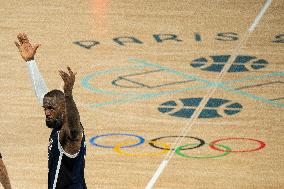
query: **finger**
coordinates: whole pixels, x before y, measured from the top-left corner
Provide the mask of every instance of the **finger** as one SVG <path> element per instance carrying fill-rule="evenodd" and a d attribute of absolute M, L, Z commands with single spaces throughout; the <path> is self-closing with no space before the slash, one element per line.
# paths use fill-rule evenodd
<path fill-rule="evenodd" d="M 71 71 L 70 75 L 69 77 L 68 73 L 64 72 L 65 71 L 60 70 L 60 72 L 66 79 L 71 80 L 69 79 L 73 77 L 73 72 L 72 71 L 67 68 L 69 72 L 70 71 Z"/>
<path fill-rule="evenodd" d="M 72 79 L 75 80 L 75 77 L 76 73 L 75 75 L 69 66 L 67 68 Z"/>
<path fill-rule="evenodd" d="M 29 41 L 27 35 L 24 33 L 19 33 L 21 34 L 17 34 L 19 35 L 17 36 L 20 43 L 21 44 L 25 43 L 29 43 Z"/>
<path fill-rule="evenodd" d="M 73 72 L 72 78 L 73 80 L 74 83 L 75 81 L 75 77 L 77 73 L 78 72 Z"/>
<path fill-rule="evenodd" d="M 20 46 L 16 41 L 14 42 L 19 51 L 20 51 Z"/>
<path fill-rule="evenodd" d="M 21 33 L 18 33 L 17 36 L 18 41 L 21 35 Z"/>
<path fill-rule="evenodd" d="M 73 71 L 71 69 L 68 65 L 67 67 L 67 71 L 68 69 L 69 73 Z"/>
<path fill-rule="evenodd" d="M 28 40 L 27 34 L 23 33 L 23 38 L 24 42 L 29 43 L 29 38 Z"/>
<path fill-rule="evenodd" d="M 23 43 L 23 39 L 22 41 L 23 37 L 23 34 L 21 33 L 20 32 L 17 36 L 18 40 L 20 43 L 21 45 Z"/>
<path fill-rule="evenodd" d="M 22 38 L 23 34 L 24 33 L 18 33 L 17 38 Z"/>
<path fill-rule="evenodd" d="M 64 77 L 64 72 L 61 70 L 58 71 L 60 76 L 63 77 Z"/>
<path fill-rule="evenodd" d="M 66 73 L 61 70 L 59 70 L 59 74 L 63 76 L 65 75 L 63 74 Z"/>
<path fill-rule="evenodd" d="M 69 72 L 70 75 L 74 74 L 73 73 L 70 67 L 68 65 L 67 68 Z"/>
<path fill-rule="evenodd" d="M 59 70 L 59 73 L 63 80 L 66 81 L 68 80 L 68 74 L 61 70 Z"/>
<path fill-rule="evenodd" d="M 21 33 L 18 33 L 17 36 L 18 39 L 21 35 Z"/>
<path fill-rule="evenodd" d="M 68 81 L 67 80 L 65 76 L 64 78 L 64 75 L 60 73 L 61 74 L 59 74 L 64 82 Z"/>
<path fill-rule="evenodd" d="M 69 77 L 68 73 L 67 73 L 63 71 L 62 72 L 65 77 Z"/>
<path fill-rule="evenodd" d="M 42 46 L 40 45 L 42 44 L 37 44 L 35 45 L 34 45 L 33 49 L 35 54 L 36 50 L 37 52 L 38 47 Z"/>

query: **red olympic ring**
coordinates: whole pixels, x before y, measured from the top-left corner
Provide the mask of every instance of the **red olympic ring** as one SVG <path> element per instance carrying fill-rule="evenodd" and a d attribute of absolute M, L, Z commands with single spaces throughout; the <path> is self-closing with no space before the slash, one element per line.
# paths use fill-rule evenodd
<path fill-rule="evenodd" d="M 223 152 L 252 152 L 257 151 L 265 147 L 265 143 L 259 140 L 248 138 L 223 138 L 225 139 L 220 139 L 210 142 L 209 146 L 213 149 L 216 150 Z M 226 140 L 248 140 L 253 141 L 258 143 L 260 145 L 257 148 L 244 150 L 231 150 L 231 151 L 219 149 L 215 144 L 221 141 L 225 141 Z"/>

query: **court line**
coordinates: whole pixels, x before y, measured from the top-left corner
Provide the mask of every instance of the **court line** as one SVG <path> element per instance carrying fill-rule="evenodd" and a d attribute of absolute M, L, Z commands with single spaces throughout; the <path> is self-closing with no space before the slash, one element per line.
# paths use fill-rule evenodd
<path fill-rule="evenodd" d="M 255 19 L 253 23 L 248 30 L 249 33 L 253 32 L 253 31 L 256 27 L 262 17 L 266 11 L 269 7 L 272 2 L 272 0 L 266 0 L 265 4 L 264 5 L 261 9 L 259 13 Z"/>
<path fill-rule="evenodd" d="M 205 86 L 204 85 L 200 85 L 188 88 L 174 90 L 157 93 L 149 93 L 141 94 L 135 93 L 127 94 L 121 93 L 117 93 L 100 89 L 93 87 L 91 88 L 91 92 L 95 92 L 99 93 L 115 95 L 120 96 L 131 96 L 131 98 L 114 100 L 100 103 L 94 103 L 89 105 L 89 107 L 94 108 L 109 105 L 121 104 L 126 103 L 133 102 L 145 99 L 158 97 L 163 95 L 172 94 L 176 94 L 178 93 L 192 90 L 203 89 L 210 87 L 218 87 L 230 92 L 242 95 L 257 101 L 259 101 L 283 108 L 284 104 L 268 99 L 254 95 L 253 94 L 226 86 L 227 85 L 233 83 L 240 82 L 244 82 L 250 80 L 254 80 L 269 77 L 280 76 L 284 76 L 284 72 L 276 72 L 257 76 L 253 76 L 245 77 L 240 79 L 223 82 L 215 82 L 208 81 L 209 84 Z M 109 70 L 105 70 L 93 73 L 82 79 L 82 86 L 84 83 L 84 87 L 87 88 L 86 84 L 93 76 L 98 75 L 111 73 L 115 71 L 126 70 L 129 68 L 143 68 L 150 65 L 154 67 L 160 67 L 166 70 L 170 70 L 174 73 L 178 75 L 183 74 L 180 76 L 188 76 L 185 78 L 191 78 L 196 76 L 194 75 L 178 71 L 156 64 L 151 63 L 147 61 L 141 59 L 131 58 L 132 61 L 135 61 L 135 63 L 143 64 L 144 67 L 139 66 L 135 67 L 135 66 L 131 67 Z M 205 80 L 203 78 L 201 82 Z"/>
<path fill-rule="evenodd" d="M 188 78 L 193 79 L 197 81 L 209 84 L 212 83 L 212 82 L 196 75 L 192 74 L 190 74 L 179 71 L 163 66 L 162 66 L 158 64 L 153 64 L 149 62 L 142 59 L 134 58 L 135 57 L 131 57 L 127 59 L 131 62 L 132 62 L 141 64 L 145 66 L 158 68 L 173 74 L 184 77 L 184 78 Z"/>
<path fill-rule="evenodd" d="M 250 76 L 239 79 L 227 81 L 223 82 L 224 85 L 230 84 L 238 82 L 242 82 L 252 80 L 260 79 L 268 77 L 279 76 L 284 76 L 284 71 L 279 71 L 281 72 L 275 72 L 261 75 L 257 76 Z"/>
<path fill-rule="evenodd" d="M 276 84 L 274 83 L 284 84 L 284 82 L 278 81 L 272 81 L 274 82 L 269 82 L 258 84 L 250 85 L 242 86 L 244 87 L 234 88 L 237 90 L 243 89 L 254 88 L 267 85 Z"/>
<path fill-rule="evenodd" d="M 275 101 L 284 99 L 284 97 L 282 97 L 278 98 L 270 99 L 271 101 Z"/>
<path fill-rule="evenodd" d="M 129 77 L 134 76 L 144 75 L 145 78 L 146 76 L 145 75 L 152 73 L 158 72 L 162 72 L 166 70 L 160 69 L 156 70 L 155 70 L 144 72 L 143 72 L 132 74 L 120 76 L 118 76 L 118 79 L 112 81 L 112 84 L 118 86 L 118 87 L 122 87 L 124 86 L 113 84 L 117 81 L 124 80 L 137 85 L 141 87 L 128 87 L 131 88 L 138 88 L 145 87 L 151 89 L 153 89 L 165 86 L 172 85 L 181 84 L 183 83 L 195 81 L 194 79 L 188 80 L 178 81 L 162 84 L 152 86 L 148 84 L 144 84 L 144 83 L 133 80 L 130 78 L 129 80 Z M 125 88 L 129 88 L 127 87 L 125 86 Z"/>
<path fill-rule="evenodd" d="M 273 105 L 277 107 L 284 108 L 284 104 L 276 102 L 272 100 L 271 100 L 258 96 L 252 94 L 241 90 L 237 90 L 225 87 L 224 88 L 221 86 L 224 90 L 231 92 L 240 94 L 246 97 L 252 98 L 252 99 L 266 103 Z"/>
<path fill-rule="evenodd" d="M 255 28 L 266 11 L 270 5 L 272 1 L 273 0 L 267 0 L 264 5 L 261 9 L 254 21 L 247 31 L 246 30 L 245 37 L 241 41 L 235 50 L 236 51 L 232 54 L 235 56 L 231 56 L 229 60 L 227 66 L 226 64 L 217 78 L 217 81 L 221 80 L 225 75 L 229 68 L 228 65 L 231 66 L 236 55 L 247 40 L 251 32 L 253 32 Z M 181 132 L 181 139 L 177 139 L 175 142 L 173 147 L 175 148 L 181 143 L 183 139 L 186 135 L 189 130 L 194 124 L 197 118 L 200 114 L 205 105 L 208 102 L 210 95 L 211 97 L 217 88 L 218 87 L 215 87 L 207 93 L 200 103 L 193 115 L 190 119 L 191 123 L 190 124 L 185 126 L 183 130 Z M 145 189 L 152 189 L 152 188 L 169 163 L 175 152 L 171 151 L 170 151 L 163 160 L 154 174 L 146 186 Z"/>
<path fill-rule="evenodd" d="M 142 64 L 142 66 L 130 66 L 119 68 L 113 68 L 108 70 L 104 70 L 92 73 L 88 75 L 81 80 L 83 87 L 92 92 L 94 92 L 112 95 L 121 96 L 131 96 L 131 98 L 126 99 L 122 99 L 105 102 L 97 104 L 90 104 L 89 106 L 94 108 L 107 105 L 111 105 L 133 102 L 139 100 L 139 97 L 141 97 L 141 100 L 144 99 L 156 97 L 167 94 L 175 94 L 179 92 L 185 92 L 183 91 L 194 90 L 190 88 L 186 88 L 181 90 L 176 90 L 168 91 L 160 93 L 147 93 L 143 94 L 135 93 L 123 93 L 108 91 L 90 86 L 88 82 L 93 77 L 99 75 L 108 74 L 119 71 L 138 68 L 152 67 L 161 69 L 164 71 L 169 72 L 182 77 L 194 79 L 200 82 L 207 83 L 209 88 L 210 87 L 214 86 L 222 88 L 227 91 L 239 94 L 257 101 L 261 101 L 278 107 L 283 107 L 284 105 L 281 103 L 261 97 L 242 91 L 225 86 L 226 85 L 238 82 L 243 82 L 249 80 L 254 80 L 263 78 L 267 77 L 280 76 L 284 76 L 284 71 L 271 73 L 266 74 L 258 76 L 252 76 L 246 77 L 239 79 L 222 82 L 213 82 L 202 78 L 193 74 L 190 74 L 175 70 L 158 64 L 154 64 L 142 59 L 130 57 L 129 60 L 135 63 Z M 197 86 L 197 89 L 200 89 L 200 86 Z"/>
<path fill-rule="evenodd" d="M 122 104 L 128 102 L 133 102 L 139 100 L 151 98 L 162 96 L 162 95 L 175 94 L 187 91 L 202 89 L 204 89 L 208 88 L 209 85 L 207 85 L 203 84 L 205 85 L 200 85 L 188 88 L 178 89 L 176 90 L 166 91 L 158 93 L 148 93 L 140 95 L 135 96 L 131 98 L 122 99 L 111 101 L 101 103 L 97 103 L 91 104 L 88 106 L 93 108 L 102 106 L 107 105 Z"/>
<path fill-rule="evenodd" d="M 221 88 L 227 91 L 234 93 L 239 94 L 257 101 L 259 101 L 273 105 L 277 107 L 279 107 L 284 108 L 284 104 L 280 103 L 261 97 L 254 95 L 250 93 L 232 88 L 225 85 L 237 82 L 243 82 L 248 80 L 252 80 L 269 77 L 278 76 L 284 76 L 284 72 L 273 72 L 275 73 L 271 73 L 258 76 L 253 76 L 245 77 L 240 79 L 227 81 L 225 82 L 216 81 L 214 82 L 208 81 L 208 87 L 216 87 Z M 129 60 L 134 61 L 145 66 L 148 65 L 157 66 L 157 65 L 151 63 L 141 59 L 139 59 L 132 58 Z M 182 74 L 182 76 L 186 76 L 187 74 L 190 79 L 193 75 L 195 77 L 194 75 L 185 73 L 183 72 L 172 70 L 172 72 L 177 74 L 178 75 Z M 170 70 L 172 69 L 162 66 L 158 66 L 165 70 Z M 230 65 L 226 68 L 229 69 Z M 206 79 L 202 79 L 203 82 Z M 199 80 L 198 78 L 195 79 Z M 154 97 L 156 96 L 151 96 Z"/>
<path fill-rule="evenodd" d="M 133 84 L 135 84 L 141 87 L 138 88 L 147 87 L 149 86 L 142 84 L 144 83 L 141 83 L 131 80 L 127 78 L 124 77 L 126 76 L 119 76 L 118 79 L 112 81 L 113 86 L 115 84 L 113 83 L 119 81 L 124 80 Z M 121 87 L 122 86 L 116 85 L 117 86 Z"/>
<path fill-rule="evenodd" d="M 90 80 L 95 76 L 107 74 L 113 73 L 114 72 L 126 70 L 140 68 L 145 68 L 140 66 L 134 65 L 135 66 L 130 66 L 119 68 L 112 69 L 108 70 L 104 70 L 92 73 L 84 77 L 81 81 L 81 85 L 86 89 L 92 92 L 107 94 L 121 96 L 130 96 L 137 95 L 137 93 L 128 94 L 124 93 L 120 93 L 111 91 L 108 91 L 93 87 L 89 84 L 89 80 Z"/>

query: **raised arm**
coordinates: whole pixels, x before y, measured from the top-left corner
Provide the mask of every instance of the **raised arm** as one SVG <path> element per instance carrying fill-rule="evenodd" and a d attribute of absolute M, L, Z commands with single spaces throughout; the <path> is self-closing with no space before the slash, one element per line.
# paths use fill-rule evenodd
<path fill-rule="evenodd" d="M 44 95 L 48 92 L 48 89 L 42 76 L 38 69 L 36 62 L 34 59 L 37 50 L 40 45 L 40 44 L 31 45 L 27 36 L 25 33 L 21 33 L 17 35 L 18 40 L 19 41 L 14 43 L 17 47 L 22 57 L 26 62 L 28 66 L 29 70 L 29 74 L 31 79 L 33 88 L 35 92 L 36 96 L 38 100 L 41 105 L 43 104 L 43 99 Z"/>
<path fill-rule="evenodd" d="M 73 72 L 70 67 L 67 67 L 69 74 L 65 73 L 65 72 L 60 70 L 59 73 L 64 82 L 64 88 L 65 104 L 66 118 L 66 122 L 63 127 L 65 133 L 60 135 L 60 141 L 66 141 L 62 144 L 67 144 L 65 150 L 70 153 L 76 152 L 80 146 L 81 141 L 82 137 L 82 133 L 83 129 L 80 122 L 80 116 L 78 110 L 74 101 L 72 92 L 75 80 L 75 75 L 77 74 Z"/>

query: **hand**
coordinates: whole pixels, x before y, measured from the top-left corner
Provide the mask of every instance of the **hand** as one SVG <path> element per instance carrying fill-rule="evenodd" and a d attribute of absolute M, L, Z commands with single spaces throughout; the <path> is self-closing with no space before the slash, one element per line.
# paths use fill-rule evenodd
<path fill-rule="evenodd" d="M 63 80 L 64 82 L 64 90 L 65 96 L 71 96 L 72 94 L 72 90 L 74 85 L 76 72 L 74 74 L 70 67 L 67 67 L 69 74 L 69 75 L 65 72 L 61 70 L 59 70 L 59 74 Z"/>
<path fill-rule="evenodd" d="M 34 56 L 37 50 L 40 45 L 41 44 L 36 44 L 33 46 L 31 45 L 27 36 L 25 33 L 20 33 L 17 35 L 18 41 L 19 42 L 15 42 L 15 44 L 17 47 L 22 57 L 25 61 L 33 60 L 34 58 Z"/>

